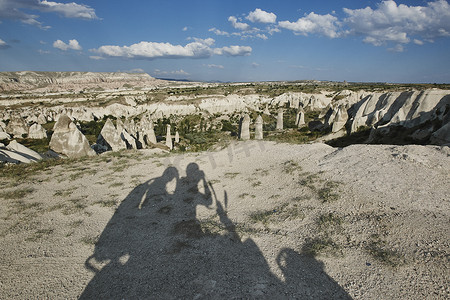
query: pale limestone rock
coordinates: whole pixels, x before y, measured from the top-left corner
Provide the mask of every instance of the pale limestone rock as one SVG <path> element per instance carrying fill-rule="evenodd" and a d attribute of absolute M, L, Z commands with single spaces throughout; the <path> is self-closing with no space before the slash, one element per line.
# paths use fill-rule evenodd
<path fill-rule="evenodd" d="M 41 113 L 41 115 L 40 113 L 37 119 L 37 123 L 41 125 L 45 124 L 47 123 L 47 119 L 44 114 Z"/>
<path fill-rule="evenodd" d="M 345 125 L 348 119 L 348 114 L 346 109 L 345 106 L 341 105 L 338 109 L 332 125 L 332 132 L 337 132 L 343 128 L 344 128 Z"/>
<path fill-rule="evenodd" d="M 33 139 L 42 139 L 47 138 L 47 133 L 45 129 L 39 124 L 32 124 L 29 129 L 28 138 Z"/>
<path fill-rule="evenodd" d="M 22 145 L 15 140 L 12 140 L 6 148 L 6 149 L 14 152 L 23 156 L 31 161 L 37 161 L 42 159 L 42 156 L 38 153 Z"/>
<path fill-rule="evenodd" d="M 263 114 L 268 115 L 270 116 L 270 112 L 268 106 L 268 104 L 266 104 Z"/>
<path fill-rule="evenodd" d="M 296 119 L 296 124 L 298 128 L 300 128 L 304 126 L 305 124 L 305 119 L 304 121 L 305 115 L 303 109 L 300 107 L 297 114 Z"/>
<path fill-rule="evenodd" d="M 180 141 L 180 138 L 179 133 L 180 132 L 176 131 L 174 140 L 176 144 L 177 142 L 177 145 Z"/>
<path fill-rule="evenodd" d="M 171 132 L 170 133 L 171 126 L 169 125 L 167 125 L 166 142 L 167 143 L 165 143 L 167 147 L 171 150 L 173 149 L 173 146 Z"/>
<path fill-rule="evenodd" d="M 249 140 L 250 138 L 250 133 L 249 129 L 250 123 L 250 118 L 248 114 L 246 114 L 241 118 L 240 123 L 240 131 L 239 138 L 242 140 Z"/>
<path fill-rule="evenodd" d="M 0 149 L 0 161 L 10 163 L 29 163 L 33 162 L 29 159 L 18 153 L 14 151 L 10 151 L 5 149 Z"/>
<path fill-rule="evenodd" d="M 156 135 L 155 135 L 153 122 L 151 120 L 147 127 L 145 131 L 144 130 L 144 135 L 147 145 L 153 145 L 157 143 Z"/>
<path fill-rule="evenodd" d="M 10 121 L 6 127 L 6 132 L 14 136 L 15 137 L 22 137 L 23 134 L 28 134 L 28 127 L 25 122 L 23 118 L 17 115 L 11 117 Z"/>
<path fill-rule="evenodd" d="M 49 146 L 55 152 L 63 154 L 69 157 L 73 157 L 92 156 L 96 155 L 95 151 L 91 148 L 87 139 L 81 132 L 67 115 L 60 115 L 57 122 L 55 123 L 54 130 Z"/>
<path fill-rule="evenodd" d="M 276 130 L 283 130 L 283 109 L 280 108 L 278 111 L 277 119 Z"/>
<path fill-rule="evenodd" d="M 440 145 L 450 144 L 450 122 L 449 122 L 433 133 L 430 138 L 431 143 L 435 144 Z"/>
<path fill-rule="evenodd" d="M 107 119 L 98 137 L 97 138 L 97 144 L 101 145 L 107 148 L 107 150 L 118 151 L 122 149 L 127 149 L 126 144 L 122 139 L 119 133 L 113 123 L 110 119 Z"/>
<path fill-rule="evenodd" d="M 0 131 L 0 140 L 6 139 L 10 140 L 8 139 L 11 139 L 11 137 L 8 133 Z"/>
<path fill-rule="evenodd" d="M 263 119 L 261 115 L 259 115 L 256 120 L 255 123 L 255 139 L 258 140 L 262 140 L 263 138 Z"/>
<path fill-rule="evenodd" d="M 125 129 L 122 129 L 122 131 L 120 134 L 121 139 L 126 143 L 126 147 L 129 149 L 137 149 L 137 146 L 135 138 L 128 133 Z"/>

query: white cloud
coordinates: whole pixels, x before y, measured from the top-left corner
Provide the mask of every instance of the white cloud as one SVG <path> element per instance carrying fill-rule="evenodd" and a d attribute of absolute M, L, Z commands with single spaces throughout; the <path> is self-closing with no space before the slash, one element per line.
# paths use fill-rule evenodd
<path fill-rule="evenodd" d="M 243 30 L 244 31 L 250 29 L 250 25 L 249 25 L 246 23 L 238 22 L 236 17 L 232 16 L 231 15 L 228 19 L 228 20 L 235 29 Z"/>
<path fill-rule="evenodd" d="M 422 45 L 425 43 L 423 41 L 416 39 L 414 39 L 413 42 L 418 45 Z"/>
<path fill-rule="evenodd" d="M 172 75 L 183 76 L 189 76 L 190 74 L 182 69 L 174 71 L 164 71 L 157 69 L 155 69 L 154 72 L 155 75 L 160 76 Z"/>
<path fill-rule="evenodd" d="M 389 51 L 394 52 L 403 52 L 404 50 L 404 46 L 400 44 L 395 45 L 394 47 L 390 48 L 388 48 Z"/>
<path fill-rule="evenodd" d="M 105 58 L 101 56 L 89 56 L 90 59 L 97 60 L 104 60 Z"/>
<path fill-rule="evenodd" d="M 25 13 L 24 11 L 36 11 L 54 13 L 61 15 L 68 18 L 76 18 L 88 20 L 94 19 L 98 19 L 94 9 L 86 5 L 74 3 L 64 3 L 42 0 L 0 0 L 0 19 L 9 19 L 21 21 L 22 23 L 37 26 L 43 29 L 47 29 L 51 26 L 43 26 L 42 23 L 37 20 L 39 16 L 35 14 Z"/>
<path fill-rule="evenodd" d="M 387 0 L 382 2 L 374 9 L 368 7 L 361 9 L 351 9 L 343 8 L 348 17 L 344 19 L 344 23 L 350 28 L 349 33 L 352 34 L 365 36 L 365 42 L 378 46 L 391 42 L 406 44 L 410 42 L 412 37 L 420 37 L 425 40 L 446 36 L 450 36 L 450 6 L 448 2 L 444 0 L 439 0 L 432 2 L 428 2 L 426 6 L 410 6 L 403 4 L 397 5 L 395 1 L 391 0 Z M 401 49 L 397 46 L 390 49 Z"/>
<path fill-rule="evenodd" d="M 40 49 L 39 48 L 38 53 L 42 55 L 46 54 L 50 54 L 50 51 Z"/>
<path fill-rule="evenodd" d="M 238 46 L 235 45 L 227 47 L 219 48 L 214 49 L 214 53 L 218 55 L 237 56 L 247 56 L 251 54 L 252 50 L 252 48 L 248 46 Z"/>
<path fill-rule="evenodd" d="M 1 39 L 0 40 L 0 49 L 6 49 L 10 47 L 6 42 Z"/>
<path fill-rule="evenodd" d="M 53 47 L 61 50 L 66 51 L 70 49 L 73 50 L 82 50 L 82 47 L 81 47 L 76 39 L 69 40 L 69 43 L 67 44 L 64 42 L 60 40 L 56 40 L 53 44 Z"/>
<path fill-rule="evenodd" d="M 326 36 L 330 38 L 335 38 L 339 37 L 338 29 L 339 23 L 337 17 L 333 16 L 329 14 L 323 15 L 319 15 L 312 12 L 301 19 L 300 17 L 296 22 L 284 21 L 279 22 L 279 27 L 291 30 L 298 35 L 318 34 Z"/>
<path fill-rule="evenodd" d="M 260 66 L 258 63 L 254 62 L 250 65 L 254 68 L 256 68 Z"/>
<path fill-rule="evenodd" d="M 223 65 L 209 64 L 207 65 L 205 65 L 209 68 L 224 69 L 224 66 Z"/>
<path fill-rule="evenodd" d="M 250 12 L 246 19 L 250 20 L 251 22 L 258 23 L 275 23 L 276 21 L 277 16 L 273 13 L 270 13 L 262 10 L 258 8 L 257 7 L 254 11 Z"/>
<path fill-rule="evenodd" d="M 188 26 L 187 28 L 186 26 L 182 28 L 182 31 L 187 31 L 188 30 Z"/>
<path fill-rule="evenodd" d="M 38 1 L 38 9 L 45 12 L 55 12 L 60 14 L 68 18 L 73 18 L 88 19 L 86 20 L 93 19 L 98 19 L 95 13 L 94 9 L 82 4 L 78 4 L 73 2 L 71 3 L 61 3 L 43 0 L 44 1 Z"/>
<path fill-rule="evenodd" d="M 220 30 L 216 28 L 210 28 L 208 31 L 220 36 L 230 36 L 230 34 L 228 32 Z"/>
<path fill-rule="evenodd" d="M 173 45 L 169 43 L 146 42 L 142 42 L 128 46 L 124 46 L 106 45 L 102 46 L 97 49 L 91 49 L 91 51 L 102 56 L 144 59 L 171 58 L 206 58 L 212 56 L 213 54 L 218 55 L 236 56 L 243 55 L 249 55 L 252 51 L 251 47 L 245 46 L 234 46 L 219 48 L 212 48 L 215 41 L 211 38 L 205 39 L 189 38 L 195 42 L 188 43 L 184 46 L 180 45 Z"/>
<path fill-rule="evenodd" d="M 264 34 L 256 34 L 256 38 L 257 37 L 261 39 L 266 40 L 269 38 Z"/>

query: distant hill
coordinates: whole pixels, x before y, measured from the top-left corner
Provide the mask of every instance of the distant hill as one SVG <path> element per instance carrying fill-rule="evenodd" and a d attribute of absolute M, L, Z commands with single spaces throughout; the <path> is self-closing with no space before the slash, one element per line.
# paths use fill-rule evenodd
<path fill-rule="evenodd" d="M 41 89 L 50 91 L 55 90 L 71 90 L 120 88 L 125 85 L 134 86 L 141 86 L 155 83 L 155 79 L 146 73 L 100 72 L 46 72 L 24 71 L 18 72 L 0 72 L 0 91 L 7 91 L 28 90 Z"/>

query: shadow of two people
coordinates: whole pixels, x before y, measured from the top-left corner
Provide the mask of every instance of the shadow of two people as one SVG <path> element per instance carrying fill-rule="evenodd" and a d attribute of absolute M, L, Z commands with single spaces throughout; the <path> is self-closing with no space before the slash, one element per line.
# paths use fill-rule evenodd
<path fill-rule="evenodd" d="M 330 299 L 350 299 L 349 295 L 330 277 L 324 271 L 323 264 L 311 256 L 300 254 L 291 249 L 285 248 L 277 255 L 277 264 L 283 273 L 285 281 L 281 280 L 271 272 L 269 265 L 255 242 L 249 238 L 242 242 L 236 231 L 236 226 L 228 217 L 223 205 L 218 200 L 212 185 L 207 182 L 205 175 L 196 163 L 190 163 L 187 167 L 185 177 L 180 178 L 177 168 L 168 167 L 161 176 L 147 181 L 135 188 L 123 201 L 105 228 L 96 244 L 93 255 L 87 259 L 85 264 L 88 269 L 94 272 L 94 276 L 81 295 L 80 299 L 92 299 L 157 298 L 161 299 L 190 298 L 273 298 Z M 196 209 L 199 204 L 211 208 L 215 199 L 216 212 L 227 234 L 210 234 L 203 232 L 199 221 L 196 216 Z M 224 204 L 228 201 L 226 190 L 224 196 Z M 171 191 L 168 186 L 176 185 Z M 95 266 L 103 263 L 103 268 Z"/>

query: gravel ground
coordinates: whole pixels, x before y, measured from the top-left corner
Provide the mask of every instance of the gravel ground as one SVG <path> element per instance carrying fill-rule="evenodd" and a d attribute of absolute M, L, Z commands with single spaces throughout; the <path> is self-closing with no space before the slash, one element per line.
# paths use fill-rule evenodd
<path fill-rule="evenodd" d="M 37 172 L 18 182 L 4 175 L 0 177 L 3 188 L 0 194 L 0 299 L 27 299 L 32 298 L 71 299 L 193 299 L 250 298 L 273 299 L 446 299 L 450 298 L 449 275 L 449 221 L 450 151 L 448 147 L 425 146 L 355 145 L 340 149 L 321 144 L 294 145 L 249 141 L 234 144 L 215 152 L 166 155 L 154 149 L 105 154 L 88 160 L 72 161 Z"/>

